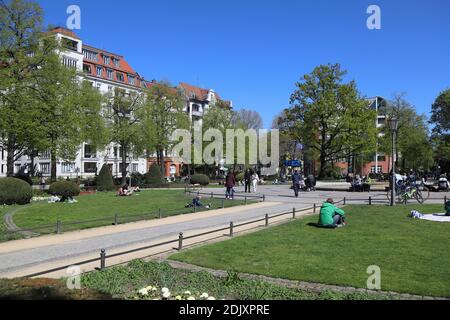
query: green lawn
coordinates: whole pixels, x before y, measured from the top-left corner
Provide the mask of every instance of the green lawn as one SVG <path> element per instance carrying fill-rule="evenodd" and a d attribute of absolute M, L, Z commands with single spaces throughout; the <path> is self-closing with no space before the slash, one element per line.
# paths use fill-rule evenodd
<path fill-rule="evenodd" d="M 65 203 L 48 204 L 47 202 L 40 202 L 20 207 L 18 211 L 14 214 L 14 221 L 20 228 L 34 228 L 49 225 L 55 226 L 57 220 L 61 220 L 63 231 L 73 230 L 107 225 L 111 225 L 114 221 L 115 214 L 119 214 L 119 222 L 121 223 L 146 219 L 153 219 L 159 216 L 159 208 L 163 217 L 193 212 L 193 208 L 185 208 L 185 204 L 192 201 L 192 197 L 185 196 L 184 190 L 147 190 L 130 197 L 117 197 L 115 193 L 98 193 L 94 195 L 88 195 L 80 196 L 76 198 L 78 202 L 73 204 Z M 213 209 L 222 207 L 222 201 L 217 199 L 211 199 L 205 196 L 202 199 L 203 204 L 211 203 Z M 233 201 L 224 201 L 225 207 L 240 205 L 245 201 L 235 200 Z M 95 221 L 74 225 L 66 224 L 72 222 L 97 219 L 101 219 L 105 217 L 105 221 Z M 1 216 L 17 207 L 12 206 L 1 209 Z M 46 229 L 39 230 L 38 233 L 54 232 L 54 227 Z"/>
<path fill-rule="evenodd" d="M 219 243 L 208 245 L 173 255 L 169 258 L 211 268 L 272 276 L 281 278 L 364 288 L 368 279 L 367 268 L 372 265 L 381 267 L 381 290 L 386 291 L 395 291 L 405 293 L 450 297 L 450 223 L 442 223 L 411 219 L 406 216 L 413 209 L 426 213 L 443 212 L 443 205 L 407 206 L 398 206 L 394 208 L 383 206 L 365 206 L 349 206 L 345 208 L 348 216 L 349 226 L 334 230 L 320 229 L 310 225 L 317 222 L 317 217 L 310 217 Z"/>

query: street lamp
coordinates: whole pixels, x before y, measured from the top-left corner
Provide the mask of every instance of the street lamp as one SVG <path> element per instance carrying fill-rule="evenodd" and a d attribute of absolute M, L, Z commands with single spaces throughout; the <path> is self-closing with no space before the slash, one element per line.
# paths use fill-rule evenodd
<path fill-rule="evenodd" d="M 391 183 L 391 193 L 390 206 L 394 206 L 395 204 L 395 198 L 396 194 L 395 185 L 396 187 L 395 180 L 395 156 L 396 152 L 395 141 L 396 135 L 398 128 L 398 119 L 394 116 L 387 118 L 387 123 L 388 127 L 391 132 L 392 142 L 392 147 L 391 166 L 392 170 Z"/>

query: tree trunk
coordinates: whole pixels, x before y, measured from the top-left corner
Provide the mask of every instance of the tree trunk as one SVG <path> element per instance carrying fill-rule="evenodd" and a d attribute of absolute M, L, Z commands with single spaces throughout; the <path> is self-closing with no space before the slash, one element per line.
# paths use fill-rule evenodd
<path fill-rule="evenodd" d="M 121 144 L 121 150 L 122 168 L 121 172 L 122 176 L 122 183 L 123 185 L 126 184 L 127 172 L 126 159 L 127 161 L 127 146 L 123 144 Z"/>
<path fill-rule="evenodd" d="M 161 173 L 164 178 L 165 176 L 165 170 L 164 155 L 164 151 L 163 149 L 159 149 L 157 152 L 158 161 L 158 165 L 160 166 Z"/>
<path fill-rule="evenodd" d="M 326 168 L 326 161 L 324 153 L 321 153 L 320 158 L 320 164 L 319 179 L 321 179 L 325 178 Z"/>
<path fill-rule="evenodd" d="M 56 153 L 54 149 L 51 149 L 51 183 L 56 182 L 57 178 L 57 172 Z"/>
<path fill-rule="evenodd" d="M 16 150 L 15 149 L 15 139 L 13 136 L 9 136 L 6 150 L 7 154 L 7 177 L 13 177 L 14 175 L 14 161 L 15 163 L 14 155 Z"/>

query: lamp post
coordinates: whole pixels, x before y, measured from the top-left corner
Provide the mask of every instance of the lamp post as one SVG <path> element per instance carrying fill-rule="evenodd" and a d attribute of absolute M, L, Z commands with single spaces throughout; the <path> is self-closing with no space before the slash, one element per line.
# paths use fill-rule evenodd
<path fill-rule="evenodd" d="M 391 166 L 392 170 L 391 183 L 391 189 L 390 206 L 394 206 L 395 204 L 395 198 L 396 194 L 395 185 L 396 187 L 395 180 L 395 160 L 396 148 L 395 143 L 396 135 L 398 128 L 398 120 L 395 116 L 387 118 L 387 122 L 388 126 L 391 132 L 392 142 L 392 147 Z"/>

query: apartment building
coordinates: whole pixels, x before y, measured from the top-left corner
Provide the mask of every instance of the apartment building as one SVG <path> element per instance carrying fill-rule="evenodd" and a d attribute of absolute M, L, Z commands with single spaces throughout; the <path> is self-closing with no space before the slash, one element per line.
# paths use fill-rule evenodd
<path fill-rule="evenodd" d="M 186 83 L 182 82 L 175 88 L 182 93 L 184 100 L 184 105 L 183 109 L 188 115 L 191 123 L 198 122 L 202 123 L 202 119 L 206 111 L 210 108 L 216 106 L 217 102 L 220 101 L 224 102 L 223 106 L 231 109 L 233 106 L 232 101 L 223 100 L 219 94 L 212 89 L 206 89 Z M 172 156 L 169 151 L 165 155 L 164 162 L 165 176 L 166 178 L 180 176 L 184 164 L 181 158 Z M 149 167 L 157 161 L 156 157 L 150 157 L 148 160 L 148 165 Z"/>
<path fill-rule="evenodd" d="M 79 79 L 88 81 L 103 94 L 114 91 L 116 87 L 128 92 L 137 92 L 147 85 L 143 79 L 127 62 L 123 56 L 87 45 L 72 31 L 62 27 L 58 27 L 51 30 L 64 48 L 60 53 L 62 62 L 66 67 L 77 69 Z M 95 176 L 106 163 L 115 177 L 121 177 L 122 162 L 120 145 L 114 144 L 109 145 L 105 150 L 97 150 L 87 141 L 80 146 L 74 161 L 67 162 L 57 159 L 57 177 L 74 178 L 78 176 L 85 178 Z M 34 160 L 36 171 L 45 177 L 49 177 L 51 173 L 51 153 L 47 151 L 38 155 Z M 147 158 L 140 156 L 130 156 L 127 160 L 128 172 L 133 172 L 145 173 L 147 169 Z M 15 165 L 15 174 L 22 168 L 30 169 L 31 159 L 23 156 Z M 6 176 L 6 152 L 0 149 L 0 176 Z"/>
<path fill-rule="evenodd" d="M 117 54 L 85 44 L 73 31 L 62 27 L 57 27 L 51 30 L 63 47 L 60 53 L 63 65 L 77 70 L 79 79 L 88 81 L 103 94 L 113 93 L 115 89 L 119 88 L 128 92 L 139 92 L 154 85 L 156 81 L 147 81 L 134 70 L 122 55 Z M 57 177 L 72 178 L 79 177 L 88 178 L 96 175 L 104 164 L 108 165 L 115 177 L 121 177 L 122 165 L 121 150 L 120 145 L 114 144 L 107 146 L 105 150 L 97 150 L 87 141 L 80 146 L 75 160 L 69 162 L 58 160 L 57 165 Z M 173 89 L 182 93 L 185 101 L 184 111 L 188 114 L 192 122 L 201 120 L 205 111 L 210 107 L 215 105 L 221 98 L 214 90 L 200 88 L 183 82 Z M 136 155 L 128 157 L 127 164 L 128 172 L 145 174 L 152 163 L 156 163 L 156 157 L 148 158 Z M 35 171 L 48 178 L 51 173 L 51 156 L 50 151 L 40 153 L 34 160 Z M 166 177 L 179 176 L 183 164 L 181 160 L 172 156 L 167 152 L 164 165 Z M 31 169 L 31 159 L 23 156 L 15 165 L 15 174 L 23 168 Z M 6 151 L 0 149 L 0 176 L 6 176 Z M 226 101 L 225 106 L 232 108 L 232 101 Z"/>
<path fill-rule="evenodd" d="M 379 152 L 378 145 L 374 146 L 376 151 L 373 157 L 372 161 L 365 163 L 359 167 L 353 169 L 354 163 L 349 166 L 348 162 L 341 161 L 336 164 L 341 170 L 343 174 L 351 173 L 360 174 L 366 176 L 372 173 L 377 173 L 381 174 L 385 173 L 389 173 L 390 169 L 391 157 L 383 153 Z M 368 104 L 371 109 L 376 111 L 377 115 L 376 123 L 374 125 L 378 128 L 383 128 L 386 124 L 387 114 L 386 110 L 387 102 L 384 98 L 377 96 L 372 98 L 367 99 Z M 379 133 L 380 137 L 383 133 Z"/>

